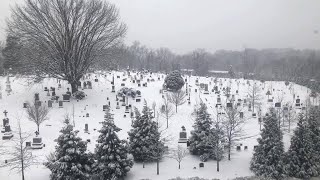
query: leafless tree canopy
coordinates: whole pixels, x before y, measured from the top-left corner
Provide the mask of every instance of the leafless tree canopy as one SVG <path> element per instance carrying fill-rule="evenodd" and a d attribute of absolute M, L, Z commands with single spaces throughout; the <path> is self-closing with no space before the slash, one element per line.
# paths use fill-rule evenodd
<path fill-rule="evenodd" d="M 168 97 L 169 102 L 170 102 L 175 105 L 176 109 L 176 114 L 177 112 L 177 107 L 184 104 L 186 101 L 185 99 L 186 95 L 184 91 L 183 90 L 179 90 L 175 92 L 171 92 Z"/>
<path fill-rule="evenodd" d="M 27 115 L 29 120 L 34 122 L 37 126 L 39 134 L 40 133 L 39 128 L 40 124 L 47 120 L 49 111 L 48 107 L 44 105 L 39 105 L 36 103 L 32 104 L 28 103 L 26 110 Z"/>
<path fill-rule="evenodd" d="M 21 173 L 22 180 L 24 180 L 24 173 L 26 169 L 33 165 L 38 164 L 35 160 L 35 158 L 30 151 L 30 149 L 24 145 L 27 140 L 30 136 L 30 134 L 27 134 L 23 132 L 20 124 L 20 118 L 18 121 L 18 131 L 17 133 L 18 137 L 13 137 L 14 146 L 12 151 L 5 153 L 10 157 L 7 159 L 7 163 L 3 163 L 3 162 L 0 163 L 0 167 L 10 167 L 10 170 L 14 170 L 20 173 Z"/>
<path fill-rule="evenodd" d="M 173 159 L 174 159 L 178 162 L 179 166 L 179 170 L 180 168 L 180 166 L 182 161 L 187 155 L 188 151 L 187 149 L 182 147 L 183 146 L 181 146 L 179 144 L 177 148 L 172 150 L 171 154 L 168 156 Z"/>
<path fill-rule="evenodd" d="M 174 112 L 173 108 L 168 99 L 168 94 L 167 96 L 163 98 L 163 103 L 161 108 L 160 106 L 160 115 L 164 118 L 166 119 L 167 123 L 167 127 L 168 129 L 169 120 L 174 114 Z"/>
<path fill-rule="evenodd" d="M 73 92 L 77 89 L 76 84 L 86 72 L 97 60 L 99 55 L 107 49 L 112 48 L 120 43 L 126 31 L 126 26 L 119 22 L 119 16 L 117 8 L 113 5 L 105 1 L 98 0 L 25 0 L 25 4 L 20 6 L 18 4 L 12 11 L 12 16 L 8 23 L 8 28 L 9 32 L 20 38 L 26 43 L 29 54 L 28 56 L 36 70 L 38 75 L 43 75 L 48 74 L 53 77 L 65 80 L 71 83 Z"/>
<path fill-rule="evenodd" d="M 245 120 L 244 118 L 240 118 L 240 112 L 241 110 L 237 108 L 237 106 L 234 102 L 232 107 L 224 107 L 225 114 L 222 121 L 222 125 L 224 130 L 227 141 L 228 151 L 228 160 L 232 159 L 231 158 L 231 148 L 234 144 L 236 142 L 242 139 L 244 134 L 243 133 L 242 125 L 243 126 L 245 122 Z"/>
<path fill-rule="evenodd" d="M 257 83 L 255 81 L 251 86 L 249 86 L 248 91 L 247 93 L 251 104 L 252 104 L 253 111 L 254 113 L 254 108 L 258 106 L 260 100 L 262 99 L 261 94 L 261 90 Z"/>

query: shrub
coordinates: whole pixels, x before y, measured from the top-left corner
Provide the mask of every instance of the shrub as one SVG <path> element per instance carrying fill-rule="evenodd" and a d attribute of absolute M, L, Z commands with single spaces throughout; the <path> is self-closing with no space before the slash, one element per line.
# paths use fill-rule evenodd
<path fill-rule="evenodd" d="M 179 71 L 174 71 L 172 72 L 166 77 L 164 82 L 164 86 L 170 90 L 176 91 L 181 89 L 183 87 L 184 83 L 184 81 Z"/>

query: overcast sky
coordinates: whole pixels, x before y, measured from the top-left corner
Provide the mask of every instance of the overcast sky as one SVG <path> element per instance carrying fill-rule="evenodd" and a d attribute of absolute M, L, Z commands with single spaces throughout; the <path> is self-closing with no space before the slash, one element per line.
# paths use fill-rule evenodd
<path fill-rule="evenodd" d="M 241 50 L 245 47 L 254 48 L 296 48 L 300 49 L 311 48 L 320 49 L 320 0 L 110 0 L 119 7 L 122 20 L 128 25 L 128 31 L 126 39 L 127 44 L 131 44 L 135 39 L 152 48 L 167 47 L 175 52 L 182 53 L 189 52 L 197 48 L 203 48 L 212 52 L 219 49 L 236 50 Z M 10 16 L 10 6 L 17 2 L 23 2 L 23 0 L 0 0 L 0 40 L 5 40 L 5 34 L 4 30 L 5 26 L 4 19 Z"/>

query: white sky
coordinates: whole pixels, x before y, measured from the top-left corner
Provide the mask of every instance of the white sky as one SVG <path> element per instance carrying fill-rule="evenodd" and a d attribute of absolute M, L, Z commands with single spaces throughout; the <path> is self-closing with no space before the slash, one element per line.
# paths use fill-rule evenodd
<path fill-rule="evenodd" d="M 310 48 L 320 49 L 320 0 L 111 0 L 120 10 L 121 19 L 128 25 L 128 31 L 126 39 L 127 44 L 131 44 L 135 39 L 152 48 L 167 47 L 178 53 L 182 53 L 189 52 L 197 48 L 204 48 L 209 51 L 213 52 L 219 49 L 240 50 L 244 47 L 257 48 L 286 48 L 288 47 L 301 49 Z M 4 19 L 10 15 L 10 10 L 9 5 L 18 2 L 23 2 L 23 0 L 0 0 L 0 40 L 5 40 L 4 26 L 5 27 Z M 314 33 L 315 30 L 319 30 L 319 33 Z"/>

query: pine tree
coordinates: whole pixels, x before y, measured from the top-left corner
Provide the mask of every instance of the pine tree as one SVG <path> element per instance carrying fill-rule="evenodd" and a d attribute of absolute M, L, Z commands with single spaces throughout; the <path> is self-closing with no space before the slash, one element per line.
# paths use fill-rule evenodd
<path fill-rule="evenodd" d="M 58 145 L 56 146 L 56 150 L 52 158 L 50 158 L 48 162 L 44 163 L 45 166 L 50 169 L 52 173 L 49 177 L 53 180 L 86 180 L 90 177 L 92 164 L 93 164 L 93 159 L 91 154 L 86 153 L 87 148 L 87 144 L 81 138 L 77 136 L 78 131 L 74 131 L 72 125 L 70 125 L 68 120 L 66 120 L 65 123 L 66 124 L 60 132 L 62 133 L 58 138 Z"/>
<path fill-rule="evenodd" d="M 308 121 L 308 127 L 310 131 L 311 140 L 312 142 L 314 155 L 313 155 L 315 162 L 313 163 L 316 163 L 318 168 L 317 169 L 319 175 L 320 173 L 320 128 L 319 130 L 320 126 L 319 117 L 320 119 L 319 109 L 315 108 L 311 108 L 309 112 Z"/>
<path fill-rule="evenodd" d="M 161 146 L 159 145 L 164 146 L 162 142 L 160 140 L 160 135 L 161 135 L 158 129 L 157 123 L 153 121 L 152 110 L 148 107 L 146 103 L 145 104 L 143 108 L 142 113 L 141 115 L 137 108 L 136 110 L 135 108 L 135 119 L 132 125 L 132 129 L 128 132 L 129 137 L 130 153 L 132 153 L 134 157 L 135 161 L 146 162 L 155 160 L 154 156 L 155 154 L 159 154 L 159 150 L 164 149 L 158 147 Z"/>
<path fill-rule="evenodd" d="M 270 109 L 270 114 L 265 117 L 264 126 L 261 133 L 261 138 L 257 138 L 258 145 L 255 149 L 250 165 L 250 169 L 254 172 L 255 175 L 270 178 L 276 179 L 280 179 L 284 177 L 283 165 L 282 160 L 284 152 L 284 147 L 282 139 L 283 139 L 283 135 L 278 125 L 278 120 L 274 109 Z"/>
<path fill-rule="evenodd" d="M 308 126 L 306 119 L 300 113 L 299 120 L 297 126 L 297 127 L 294 132 L 294 135 L 291 140 L 291 144 L 289 149 L 285 157 L 286 166 L 285 166 L 289 176 L 294 177 L 305 179 L 309 179 L 309 178 L 314 176 L 318 176 L 316 158 L 314 157 L 315 153 L 313 149 L 313 144 L 311 137 L 311 132 Z"/>
<path fill-rule="evenodd" d="M 190 144 L 189 149 L 191 153 L 192 154 L 197 155 L 201 155 L 208 154 L 206 155 L 212 154 L 212 150 L 214 149 L 211 144 L 210 142 L 214 140 L 208 138 L 215 137 L 210 134 L 214 131 L 211 131 L 212 122 L 213 123 L 209 113 L 207 111 L 207 107 L 205 103 L 201 102 L 199 108 L 195 110 L 196 117 L 194 125 L 193 124 L 194 129 L 195 130 L 191 131 L 191 136 L 189 140 Z"/>
<path fill-rule="evenodd" d="M 94 165 L 94 170 L 96 175 L 102 180 L 112 180 L 120 178 L 126 176 L 127 172 L 130 170 L 133 165 L 133 160 L 131 156 L 128 151 L 128 143 L 124 140 L 119 139 L 116 133 L 120 131 L 121 129 L 117 127 L 114 123 L 113 116 L 110 112 L 110 108 L 107 108 L 105 113 L 104 120 L 102 123 L 102 128 L 98 131 L 101 133 L 98 138 L 96 147 L 95 152 L 95 157 L 96 161 Z"/>

